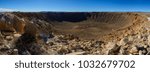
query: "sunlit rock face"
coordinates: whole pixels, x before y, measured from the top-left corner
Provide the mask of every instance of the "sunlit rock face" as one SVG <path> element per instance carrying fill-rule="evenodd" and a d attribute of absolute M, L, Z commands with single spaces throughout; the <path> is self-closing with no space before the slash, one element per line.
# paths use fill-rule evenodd
<path fill-rule="evenodd" d="M 14 32 L 23 33 L 24 32 L 25 22 L 24 20 L 13 14 L 9 13 L 0 13 L 0 30 Z"/>
<path fill-rule="evenodd" d="M 147 21 L 150 21 L 150 17 L 146 18 L 149 20 Z"/>

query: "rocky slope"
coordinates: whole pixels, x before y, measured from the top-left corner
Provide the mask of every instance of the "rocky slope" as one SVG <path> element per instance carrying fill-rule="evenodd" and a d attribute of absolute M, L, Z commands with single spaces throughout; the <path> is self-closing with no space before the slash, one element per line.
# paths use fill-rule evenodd
<path fill-rule="evenodd" d="M 88 13 L 84 12 L 77 12 L 79 13 L 71 12 L 67 13 L 63 12 L 52 12 L 30 13 L 26 13 L 14 12 L 12 13 L 0 13 L 0 46 L 0 54 L 19 55 L 17 54 L 24 55 L 55 55 L 59 54 L 60 55 L 86 55 L 90 54 L 107 55 L 131 55 L 129 54 L 136 55 L 149 55 L 150 53 L 150 37 L 149 33 L 150 29 L 150 24 L 146 15 L 138 13 L 122 13 L 110 12 L 112 13 L 106 12 L 99 12 L 101 13 L 95 12 Z"/>

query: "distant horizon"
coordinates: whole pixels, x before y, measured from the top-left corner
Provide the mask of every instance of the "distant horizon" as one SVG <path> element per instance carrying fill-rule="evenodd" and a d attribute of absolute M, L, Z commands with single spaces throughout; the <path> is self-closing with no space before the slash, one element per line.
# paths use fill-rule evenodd
<path fill-rule="evenodd" d="M 54 10 L 50 10 L 44 11 L 45 10 L 41 11 L 43 10 L 39 11 L 20 11 L 22 10 L 18 11 L 20 10 L 7 11 L 1 11 L 0 9 L 0 12 L 150 12 L 150 11 L 135 11 L 137 10 L 133 11 L 120 11 L 122 10 L 118 11 L 68 11 L 64 10 L 64 11 L 62 10 L 58 11 L 60 10 L 52 11 Z"/>
<path fill-rule="evenodd" d="M 11 11 L 9 12 L 13 11 L 30 12 L 39 12 L 46 11 L 63 12 L 150 12 L 150 0 L 0 0 L 0 11 Z"/>
<path fill-rule="evenodd" d="M 16 11 L 18 10 L 14 11 L 1 11 L 0 9 L 0 12 L 150 12 L 150 11 Z"/>

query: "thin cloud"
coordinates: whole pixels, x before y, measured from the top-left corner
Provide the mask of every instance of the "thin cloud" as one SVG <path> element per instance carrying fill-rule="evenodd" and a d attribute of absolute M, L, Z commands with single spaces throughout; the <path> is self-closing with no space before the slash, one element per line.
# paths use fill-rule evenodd
<path fill-rule="evenodd" d="M 0 12 L 12 12 L 17 10 L 5 8 L 0 8 Z"/>

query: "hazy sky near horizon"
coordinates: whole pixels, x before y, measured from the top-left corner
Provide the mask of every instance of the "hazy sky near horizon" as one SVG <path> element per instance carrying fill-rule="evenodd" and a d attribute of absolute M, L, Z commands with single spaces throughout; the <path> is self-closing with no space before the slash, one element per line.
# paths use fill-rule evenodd
<path fill-rule="evenodd" d="M 73 11 L 84 12 L 89 11 L 87 12 L 96 11 L 135 11 L 150 12 L 150 0 L 0 0 L 0 10 L 4 9 L 5 10 L 9 10 L 26 11 L 67 11 L 71 12 Z"/>

